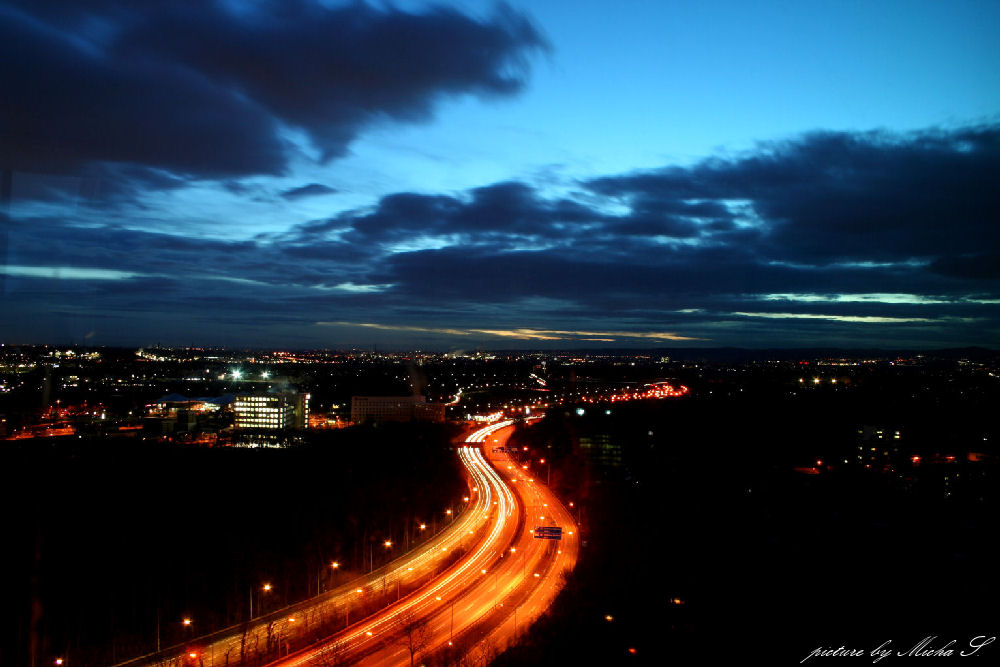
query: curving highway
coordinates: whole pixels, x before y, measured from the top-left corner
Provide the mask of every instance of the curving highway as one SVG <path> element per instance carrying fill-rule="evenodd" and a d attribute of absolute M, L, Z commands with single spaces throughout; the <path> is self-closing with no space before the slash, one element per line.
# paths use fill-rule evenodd
<path fill-rule="evenodd" d="M 116 666 L 169 665 L 224 667 L 240 663 L 241 658 L 256 663 L 263 655 L 286 654 L 273 664 L 285 667 L 345 665 L 411 665 L 434 653 L 445 652 L 488 659 L 515 639 L 550 604 L 561 587 L 563 575 L 574 567 L 578 554 L 578 534 L 571 515 L 547 488 L 509 457 L 503 449 L 514 427 L 509 420 L 474 431 L 456 451 L 469 476 L 469 504 L 450 526 L 424 544 L 378 570 L 304 602 L 156 655 L 145 656 Z M 532 531 L 539 526 L 561 526 L 562 540 L 537 539 Z M 372 605 L 396 598 L 393 603 L 365 618 Z M 295 650 L 311 640 L 309 647 Z"/>
<path fill-rule="evenodd" d="M 435 652 L 449 652 L 487 659 L 515 639 L 551 603 L 561 587 L 564 574 L 574 567 L 578 554 L 578 535 L 572 517 L 552 493 L 501 451 L 513 428 L 510 422 L 502 422 L 474 432 L 458 453 L 470 476 L 477 503 L 465 515 L 483 528 L 482 535 L 460 560 L 423 587 L 389 607 L 319 645 L 296 653 L 277 663 L 284 667 L 344 664 L 377 665 L 410 665 Z M 535 539 L 533 528 L 544 525 L 559 525 L 564 532 L 561 540 Z"/>

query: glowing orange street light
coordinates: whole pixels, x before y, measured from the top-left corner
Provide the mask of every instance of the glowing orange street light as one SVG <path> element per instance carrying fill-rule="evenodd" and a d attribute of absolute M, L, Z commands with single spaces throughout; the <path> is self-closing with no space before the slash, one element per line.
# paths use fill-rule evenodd
<path fill-rule="evenodd" d="M 63 658 L 56 658 L 54 662 L 54 664 L 58 665 L 62 665 L 64 662 Z"/>
<path fill-rule="evenodd" d="M 384 545 L 386 548 L 390 548 L 392 546 L 392 542 L 390 540 L 386 540 L 384 543 Z"/>
<path fill-rule="evenodd" d="M 263 586 L 263 590 L 268 592 L 272 590 L 272 588 L 271 584 L 267 583 L 266 582 Z"/>
<path fill-rule="evenodd" d="M 426 525 L 425 523 L 421 523 L 418 528 L 422 531 L 426 529 Z"/>
<path fill-rule="evenodd" d="M 450 509 L 449 509 L 445 511 L 446 515 L 450 515 L 452 514 L 452 510 Z"/>
<path fill-rule="evenodd" d="M 192 624 L 192 620 L 189 618 L 184 618 L 181 623 L 185 626 L 189 626 Z"/>
<path fill-rule="evenodd" d="M 197 657 L 197 653 L 193 652 L 191 652 L 187 655 L 192 659 L 198 658 Z"/>

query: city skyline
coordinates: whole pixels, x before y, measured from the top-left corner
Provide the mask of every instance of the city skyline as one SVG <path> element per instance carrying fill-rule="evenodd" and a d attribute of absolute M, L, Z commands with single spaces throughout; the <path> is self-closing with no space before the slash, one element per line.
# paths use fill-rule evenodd
<path fill-rule="evenodd" d="M 995 43 L 1000 7 L 987 2 L 783 5 L 722 2 L 620 7 L 602 2 L 391 4 L 292 2 L 146 3 L 141 11 L 113 0 L 80 4 L 55 1 L 0 4 L 0 60 L 13 102 L 0 111 L 3 243 L 4 342 L 318 347 L 381 346 L 440 349 L 574 347 L 916 347 L 993 346 L 1000 337 L 1000 233 L 1000 52 Z"/>

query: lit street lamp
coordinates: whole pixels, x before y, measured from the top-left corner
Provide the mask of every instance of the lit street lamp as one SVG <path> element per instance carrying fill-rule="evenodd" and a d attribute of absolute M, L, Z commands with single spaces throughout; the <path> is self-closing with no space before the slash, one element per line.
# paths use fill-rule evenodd
<path fill-rule="evenodd" d="M 335 576 L 340 566 L 339 562 L 335 561 L 330 563 L 330 567 L 333 571 L 331 578 L 335 585 Z M 317 578 L 317 595 L 321 594 L 321 582 L 323 573 L 325 570 L 325 568 L 321 568 L 318 573 Z"/>
<path fill-rule="evenodd" d="M 345 628 L 350 626 L 349 618 L 350 604 L 351 599 L 349 595 L 346 599 L 345 605 L 346 609 L 345 614 Z M 363 593 L 363 589 L 359 588 L 355 590 L 355 594 L 362 595 Z"/>
<path fill-rule="evenodd" d="M 270 583 L 265 583 L 261 589 L 260 598 L 258 606 L 260 611 L 262 612 L 263 606 L 263 593 L 272 591 L 272 587 Z M 250 598 L 250 617 L 251 621 L 254 618 L 253 611 L 254 588 L 251 585 Z"/>
<path fill-rule="evenodd" d="M 294 623 L 296 619 L 293 617 L 289 617 L 282 625 L 278 627 L 277 640 L 278 655 L 280 658 L 281 652 L 281 636 L 282 630 L 287 630 L 288 623 Z M 290 653 L 290 648 L 288 638 L 290 633 L 286 633 L 286 656 Z"/>
<path fill-rule="evenodd" d="M 544 458 L 540 458 L 539 462 L 546 465 L 547 473 L 547 478 L 546 485 L 551 487 L 551 466 L 549 462 Z"/>

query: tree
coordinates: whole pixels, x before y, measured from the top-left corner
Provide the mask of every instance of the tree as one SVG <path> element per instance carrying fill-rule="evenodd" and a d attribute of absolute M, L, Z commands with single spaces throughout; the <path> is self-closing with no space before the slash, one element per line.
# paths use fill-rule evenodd
<path fill-rule="evenodd" d="M 431 639 L 431 634 L 427 619 L 416 614 L 411 610 L 404 610 L 396 614 L 395 626 L 400 637 L 398 643 L 409 649 L 410 657 L 410 666 L 413 667 L 415 662 L 415 656 L 426 649 Z"/>
<path fill-rule="evenodd" d="M 345 641 L 337 641 L 321 650 L 317 656 L 315 663 L 321 667 L 340 667 L 346 664 L 347 645 Z"/>

